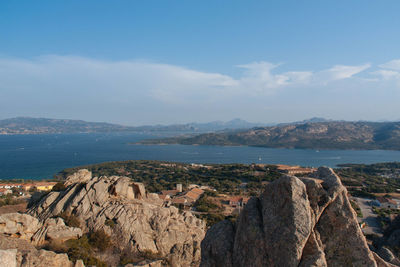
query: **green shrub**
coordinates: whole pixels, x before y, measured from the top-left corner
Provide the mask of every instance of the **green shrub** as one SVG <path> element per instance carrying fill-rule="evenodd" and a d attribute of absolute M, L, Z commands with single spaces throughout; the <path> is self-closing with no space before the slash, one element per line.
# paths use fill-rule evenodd
<path fill-rule="evenodd" d="M 207 213 L 205 214 L 201 214 L 200 217 L 201 219 L 205 220 L 208 227 L 212 226 L 212 225 L 221 221 L 225 219 L 226 218 L 223 214 Z"/>
<path fill-rule="evenodd" d="M 78 218 L 73 214 L 69 214 L 65 211 L 58 215 L 64 220 L 64 221 L 67 226 L 74 227 L 80 227 L 80 222 Z"/>
<path fill-rule="evenodd" d="M 101 251 L 103 251 L 110 247 L 111 247 L 111 238 L 105 233 L 103 229 L 92 232 L 91 231 L 88 235 L 90 245 L 100 250 Z"/>
<path fill-rule="evenodd" d="M 140 255 L 145 259 L 154 260 L 162 259 L 160 258 L 162 257 L 160 252 L 156 253 L 153 252 L 149 250 L 145 250 L 141 252 L 140 251 Z"/>
<path fill-rule="evenodd" d="M 67 249 L 67 253 L 70 259 L 70 260 L 75 261 L 81 259 L 82 259 L 86 267 L 87 266 L 108 267 L 105 263 L 93 256 L 93 253 L 89 241 L 88 237 L 85 235 L 80 238 L 81 239 L 67 240 L 66 243 Z"/>
<path fill-rule="evenodd" d="M 358 217 L 362 218 L 363 216 L 362 212 L 360 208 L 356 202 L 352 200 L 350 200 L 350 203 L 352 207 L 356 212 L 357 216 Z"/>
<path fill-rule="evenodd" d="M 141 252 L 137 252 L 127 251 L 121 254 L 120 259 L 120 266 L 124 266 L 128 264 L 133 264 L 141 262 L 145 260 L 154 260 L 163 259 L 161 253 L 155 253 L 149 250 L 145 250 Z M 166 265 L 169 266 L 171 265 Z"/>
<path fill-rule="evenodd" d="M 108 227 L 114 228 L 116 224 L 117 223 L 113 220 L 115 219 L 108 219 L 105 221 L 105 225 L 110 226 Z"/>
<path fill-rule="evenodd" d="M 20 204 L 26 202 L 25 200 L 21 199 L 15 198 L 11 195 L 0 196 L 0 207 L 2 206 L 9 205 L 13 205 Z"/>
<path fill-rule="evenodd" d="M 202 195 L 196 202 L 194 206 L 195 206 L 196 210 L 200 212 L 208 212 L 212 210 L 218 210 L 220 209 L 218 205 L 217 205 L 209 198 L 205 195 Z"/>
<path fill-rule="evenodd" d="M 52 189 L 52 191 L 58 192 L 63 191 L 67 188 L 66 187 L 64 184 L 65 183 L 59 182 L 57 184 L 56 183 Z"/>

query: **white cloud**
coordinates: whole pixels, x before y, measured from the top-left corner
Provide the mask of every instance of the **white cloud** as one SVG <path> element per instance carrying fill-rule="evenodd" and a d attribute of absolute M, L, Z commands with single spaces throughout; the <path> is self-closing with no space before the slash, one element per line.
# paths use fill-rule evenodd
<path fill-rule="evenodd" d="M 371 74 L 376 76 L 377 78 L 378 76 L 378 82 L 382 82 L 381 81 L 386 83 L 385 85 L 389 87 L 394 87 L 399 88 L 400 86 L 400 59 L 396 59 L 380 65 L 379 66 L 380 69 L 371 73 Z"/>
<path fill-rule="evenodd" d="M 371 65 L 369 64 L 364 64 L 362 65 L 352 66 L 340 65 L 336 65 L 329 69 L 321 71 L 316 74 L 316 77 L 321 81 L 325 83 L 332 81 L 346 79 L 350 78 L 359 73 L 371 67 Z"/>
<path fill-rule="evenodd" d="M 252 90 L 258 93 L 262 92 L 267 93 L 275 92 L 275 89 L 298 84 L 303 84 L 309 82 L 312 76 L 312 72 L 306 71 L 296 71 L 286 72 L 275 74 L 271 72 L 279 66 L 279 64 L 274 64 L 267 62 L 262 61 L 243 65 L 236 66 L 245 69 L 242 77 L 238 81 L 240 87 L 247 89 L 247 92 Z"/>
<path fill-rule="evenodd" d="M 396 59 L 391 61 L 390 61 L 386 63 L 379 65 L 380 68 L 387 69 L 396 70 L 400 71 L 400 59 Z"/>
<path fill-rule="evenodd" d="M 384 80 L 398 79 L 400 77 L 400 73 L 396 71 L 388 70 L 379 70 L 371 73 L 371 74 L 377 75 L 381 77 Z"/>

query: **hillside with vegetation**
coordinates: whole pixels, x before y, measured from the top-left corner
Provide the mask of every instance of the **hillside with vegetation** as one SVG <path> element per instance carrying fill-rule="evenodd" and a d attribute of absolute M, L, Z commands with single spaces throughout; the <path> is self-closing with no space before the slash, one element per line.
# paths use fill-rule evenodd
<path fill-rule="evenodd" d="M 343 164 L 339 166 L 340 168 L 336 169 L 337 174 L 341 177 L 342 182 L 353 196 L 375 198 L 376 194 L 398 194 L 400 190 L 400 162 L 389 162 L 391 163 L 363 164 Z"/>
<path fill-rule="evenodd" d="M 195 164 L 176 163 L 156 161 L 147 161 L 143 160 L 137 161 L 133 161 L 109 162 L 66 169 L 55 176 L 59 179 L 64 179 L 78 170 L 84 168 L 92 172 L 94 176 L 104 176 L 121 175 L 132 178 L 135 181 L 144 183 L 149 192 L 159 192 L 163 190 L 174 189 L 177 183 L 181 183 L 185 186 L 190 184 L 207 185 L 215 188 L 218 192 L 225 193 L 239 193 L 241 184 L 246 183 L 246 189 L 255 194 L 260 192 L 263 182 L 268 182 L 277 179 L 281 176 L 274 165 L 269 165 L 263 166 L 243 164 L 209 164 L 205 165 Z"/>
<path fill-rule="evenodd" d="M 223 193 L 240 194 L 245 190 L 249 194 L 255 195 L 259 193 L 261 189 L 264 185 L 281 177 L 283 173 L 278 170 L 277 165 L 249 164 L 193 164 L 170 162 L 139 160 L 129 160 L 131 161 L 108 162 L 65 169 L 56 175 L 57 179 L 62 180 L 80 169 L 84 168 L 90 170 L 94 176 L 104 176 L 121 175 L 132 178 L 135 181 L 143 183 L 150 192 L 159 192 L 166 190 L 174 189 L 177 183 L 182 183 L 184 187 L 190 184 L 206 185 L 215 188 L 218 192 Z M 354 196 L 374 196 L 374 194 L 389 193 L 397 193 L 400 189 L 400 162 L 390 162 L 392 163 L 362 164 L 343 164 L 334 170 L 340 177 L 342 182 Z"/>
<path fill-rule="evenodd" d="M 279 148 L 325 149 L 373 149 L 400 150 L 400 122 L 351 122 L 338 121 L 334 122 L 323 122 L 296 124 L 281 125 L 270 127 L 258 127 L 243 131 L 236 131 L 221 133 L 210 133 L 193 136 L 188 136 L 150 140 L 145 140 L 140 143 L 145 144 L 170 144 L 203 145 L 240 146 L 239 145 Z"/>

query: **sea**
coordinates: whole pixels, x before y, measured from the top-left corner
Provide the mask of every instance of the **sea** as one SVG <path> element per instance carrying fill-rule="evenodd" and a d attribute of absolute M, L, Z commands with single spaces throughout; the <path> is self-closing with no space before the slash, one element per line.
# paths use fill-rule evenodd
<path fill-rule="evenodd" d="M 0 135 L 0 179 L 50 179 L 55 174 L 66 168 L 111 161 L 136 160 L 154 160 L 189 163 L 257 163 L 299 165 L 313 167 L 324 166 L 335 167 L 339 164 L 348 163 L 361 163 L 368 164 L 372 163 L 400 161 L 400 151 L 378 150 L 325 150 L 303 149 L 285 149 L 239 146 L 200 146 L 178 145 L 143 145 L 131 144 L 145 139 L 161 137 L 156 135 L 133 133 L 90 133 L 88 134 L 52 134 L 30 135 Z"/>

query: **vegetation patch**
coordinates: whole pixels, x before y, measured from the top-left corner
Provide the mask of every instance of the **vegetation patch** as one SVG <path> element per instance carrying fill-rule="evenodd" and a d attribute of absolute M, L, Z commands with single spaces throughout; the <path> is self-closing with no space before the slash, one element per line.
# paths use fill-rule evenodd
<path fill-rule="evenodd" d="M 135 264 L 148 260 L 152 261 L 157 260 L 163 260 L 164 262 L 168 261 L 160 254 L 162 253 L 155 253 L 150 250 L 143 250 L 145 251 L 137 252 L 127 251 L 123 253 L 122 254 L 120 258 L 120 265 L 123 266 L 129 264 Z M 169 266 L 171 265 L 166 265 Z"/>
<path fill-rule="evenodd" d="M 105 224 L 105 225 L 110 227 L 113 228 L 115 227 L 116 223 L 115 219 L 106 219 Z"/>
<path fill-rule="evenodd" d="M 362 212 L 360 208 L 356 202 L 352 200 L 350 200 L 350 202 L 352 207 L 356 212 L 357 213 L 357 217 L 363 218 L 363 216 Z"/>
<path fill-rule="evenodd" d="M 95 231 L 89 233 L 88 236 L 89 242 L 91 246 L 96 248 L 101 251 L 104 251 L 110 247 L 111 247 L 112 244 L 110 236 L 109 236 L 105 233 L 103 229 Z"/>
<path fill-rule="evenodd" d="M 67 188 L 66 187 L 63 182 L 58 182 L 57 185 L 56 183 L 52 189 L 52 191 L 59 192 L 63 191 Z"/>
<path fill-rule="evenodd" d="M 364 164 L 341 164 L 339 168 L 334 171 L 341 177 L 343 183 L 348 189 L 351 195 L 366 198 L 375 198 L 375 193 L 390 193 L 399 192 L 400 188 L 400 162 L 392 162 L 388 163 L 382 163 L 366 165 Z"/>
<path fill-rule="evenodd" d="M 11 194 L 8 195 L 0 196 L 0 207 L 8 205 L 15 205 L 20 204 L 26 202 L 26 200 L 18 198 Z"/>
<path fill-rule="evenodd" d="M 138 160 L 140 161 L 132 161 L 110 162 L 67 169 L 60 172 L 56 177 L 58 179 L 64 179 L 80 169 L 85 168 L 92 172 L 94 176 L 102 176 L 121 175 L 129 177 L 135 181 L 144 183 L 148 192 L 159 192 L 163 190 L 175 189 L 177 182 L 184 185 L 194 184 L 211 186 L 221 193 L 240 194 L 244 189 L 239 188 L 241 184 L 245 183 L 249 184 L 249 193 L 259 194 L 262 187 L 262 182 L 269 182 L 278 179 L 282 174 L 277 171 L 276 166 L 272 165 L 240 164 L 208 164 L 204 167 L 197 167 L 190 164 L 155 161 Z"/>
<path fill-rule="evenodd" d="M 67 226 L 74 227 L 80 227 L 80 222 L 78 218 L 78 217 L 73 214 L 69 214 L 65 211 L 58 215 L 64 220 L 64 221 Z"/>
<path fill-rule="evenodd" d="M 46 245 L 45 249 L 53 251 L 59 253 L 66 253 L 71 261 L 75 262 L 80 259 L 84 262 L 85 266 L 107 267 L 107 264 L 94 256 L 94 249 L 90 243 L 87 235 L 83 235 L 81 238 L 68 240 L 64 243 L 56 242 L 52 242 Z"/>

